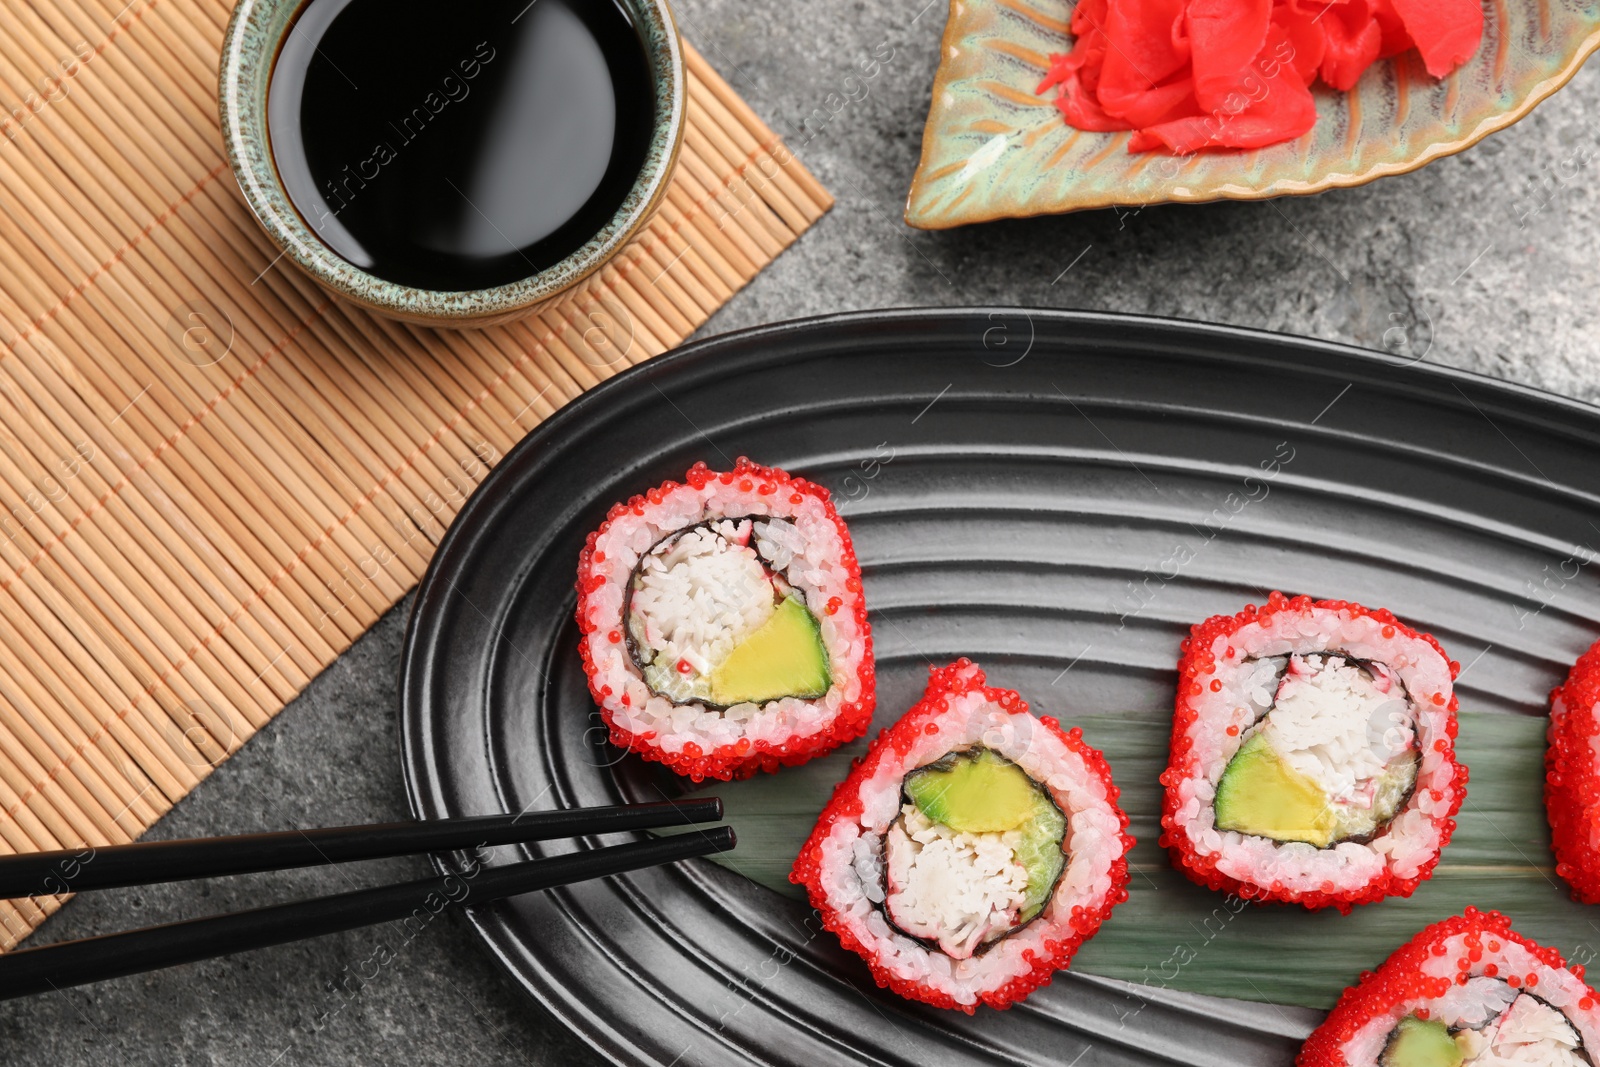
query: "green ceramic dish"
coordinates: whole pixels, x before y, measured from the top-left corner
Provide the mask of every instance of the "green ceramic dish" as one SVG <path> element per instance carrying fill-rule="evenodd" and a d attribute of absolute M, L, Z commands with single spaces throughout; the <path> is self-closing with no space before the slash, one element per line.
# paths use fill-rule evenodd
<path fill-rule="evenodd" d="M 1128 133 L 1086 133 L 1067 127 L 1054 105 L 1054 93 L 1035 95 L 1050 54 L 1068 51 L 1070 0 L 952 0 L 918 169 L 907 201 L 906 222 L 923 229 L 941 229 L 975 222 L 1121 205 L 1261 199 L 1359 185 L 1383 176 L 1404 173 L 1457 151 L 1516 121 L 1569 80 L 1600 43 L 1600 3 L 1595 0 L 1486 0 L 1484 40 L 1474 57 L 1444 80 L 1429 78 L 1414 52 L 1374 64 L 1349 94 L 1317 87 L 1318 123 L 1302 138 L 1260 150 L 1199 153 L 1186 159 L 1126 151 Z"/>
<path fill-rule="evenodd" d="M 362 271 L 320 242 L 292 206 L 273 163 L 267 130 L 267 96 L 269 80 L 280 46 L 300 9 L 311 0 L 241 0 L 234 11 L 224 38 L 219 79 L 219 107 L 225 147 L 244 198 L 262 227 L 284 254 L 329 291 L 377 313 L 422 325 L 463 327 L 488 325 L 518 317 L 594 273 L 646 223 L 665 192 L 683 137 L 686 87 L 684 61 L 674 20 L 666 0 L 622 0 L 639 29 L 654 80 L 656 121 L 645 165 L 614 218 L 585 245 L 554 266 L 523 280 L 494 288 L 451 292 L 424 290 L 394 284 Z"/>

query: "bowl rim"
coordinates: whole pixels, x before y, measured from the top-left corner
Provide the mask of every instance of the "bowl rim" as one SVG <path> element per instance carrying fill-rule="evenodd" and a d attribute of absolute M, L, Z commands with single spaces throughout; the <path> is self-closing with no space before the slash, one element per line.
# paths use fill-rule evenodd
<path fill-rule="evenodd" d="M 611 220 L 591 239 L 557 263 L 526 278 L 495 287 L 453 291 L 422 289 L 389 281 L 351 264 L 316 237 L 294 206 L 282 184 L 271 152 L 266 110 L 267 88 L 280 46 L 301 10 L 314 0 L 238 0 L 225 31 L 219 68 L 218 105 L 225 152 L 245 203 L 283 257 L 287 256 L 324 288 L 369 310 L 405 321 L 440 326 L 476 326 L 513 318 L 576 286 L 605 265 L 648 222 L 666 194 L 685 135 L 687 85 L 683 48 L 668 0 L 619 0 L 633 17 L 652 70 L 657 114 L 646 159 L 636 180 Z M 275 33 L 270 24 L 287 11 L 289 16 Z"/>

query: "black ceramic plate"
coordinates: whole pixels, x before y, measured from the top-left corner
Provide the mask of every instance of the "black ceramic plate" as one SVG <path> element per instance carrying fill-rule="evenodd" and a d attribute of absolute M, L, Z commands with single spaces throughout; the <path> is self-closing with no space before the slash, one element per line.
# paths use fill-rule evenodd
<path fill-rule="evenodd" d="M 828 485 L 840 501 L 860 554 L 879 660 L 881 725 L 920 693 L 928 663 L 971 654 L 998 684 L 1040 693 L 1074 661 L 1071 704 L 1059 714 L 1168 704 L 1178 643 L 1190 623 L 1282 589 L 1385 605 L 1439 637 L 1468 666 L 1460 689 L 1476 708 L 1542 714 L 1547 690 L 1590 639 L 1600 603 L 1590 563 L 1600 539 L 1600 413 L 1589 406 L 1441 368 L 1301 339 L 1167 321 L 1038 311 L 891 311 L 780 325 L 697 343 L 620 375 L 563 409 L 510 454 L 466 505 L 422 582 L 409 629 L 403 679 L 404 769 L 415 814 L 423 818 L 657 798 L 677 780 L 610 748 L 585 688 L 575 646 L 572 582 L 581 541 L 612 503 L 706 461 L 717 467 L 744 453 Z M 897 1064 L 1286 1064 L 1314 1014 L 1189 996 L 1164 996 L 1123 1026 L 1113 984 L 1068 973 L 1009 1013 L 925 1011 L 882 993 L 801 905 L 703 860 L 479 908 L 472 919 L 494 953 L 530 992 L 598 1049 L 624 1064 Z M 1286 441 L 1294 456 L 1262 495 L 1258 475 Z M 1175 565 L 1174 544 L 1205 536 L 1204 550 Z"/>

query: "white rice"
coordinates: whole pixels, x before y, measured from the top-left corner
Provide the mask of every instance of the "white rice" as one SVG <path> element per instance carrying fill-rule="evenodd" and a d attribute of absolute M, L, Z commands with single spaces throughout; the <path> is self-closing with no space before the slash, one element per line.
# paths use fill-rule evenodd
<path fill-rule="evenodd" d="M 1016 856 L 1024 834 L 1020 830 L 982 833 L 959 832 L 929 819 L 913 804 L 907 803 L 886 836 L 887 894 L 885 905 L 896 926 L 915 937 L 936 941 L 947 955 L 957 959 L 969 958 L 991 933 L 1008 930 L 1016 925 L 1026 901 L 1029 873 Z"/>
<path fill-rule="evenodd" d="M 1123 853 L 1120 822 L 1104 783 L 1082 756 L 1030 714 L 1011 714 L 979 690 L 948 697 L 949 710 L 940 719 L 938 733 L 921 733 L 903 757 L 891 752 L 861 788 L 862 812 L 858 819 L 838 819 L 822 841 L 818 881 L 837 917 L 880 965 L 903 980 L 948 995 L 959 1005 L 975 1005 L 982 993 L 996 990 L 1033 969 L 1033 957 L 1053 957 L 1056 953 L 1046 943 L 1074 938 L 1073 908 L 1099 909 L 1113 892 L 1113 864 Z M 1046 788 L 1066 818 L 1066 863 L 1052 895 L 1037 918 L 970 958 L 956 959 L 891 928 L 880 908 L 884 901 L 884 838 L 902 811 L 902 783 L 907 774 L 950 753 L 979 743 L 1014 763 Z"/>
<path fill-rule="evenodd" d="M 1168 785 L 1178 800 L 1173 826 L 1182 829 L 1198 858 L 1215 858 L 1218 872 L 1249 885 L 1279 886 L 1291 893 L 1341 891 L 1370 884 L 1388 872 L 1401 879 L 1415 878 L 1442 848 L 1443 822 L 1459 789 L 1453 764 L 1435 748 L 1435 741 L 1446 738 L 1452 683 L 1449 664 L 1430 642 L 1395 629 L 1393 638 L 1383 637 L 1384 621 L 1370 616 L 1313 606 L 1303 612 L 1279 610 L 1234 632 L 1217 636 L 1212 647 L 1219 690 L 1206 683 L 1187 701 L 1198 717 L 1188 728 L 1194 772 Z M 1303 842 L 1283 842 L 1216 828 L 1214 807 L 1217 784 L 1226 766 L 1273 699 L 1269 679 L 1277 673 L 1269 658 L 1330 650 L 1385 665 L 1409 697 L 1407 712 L 1395 728 L 1414 731 L 1419 757 L 1414 789 L 1387 827 L 1366 844 L 1346 840 L 1324 850 Z M 1322 774 L 1329 782 L 1348 774 L 1349 766 L 1329 767 Z"/>
<path fill-rule="evenodd" d="M 611 691 L 601 699 L 615 726 L 637 736 L 652 735 L 651 745 L 669 753 L 680 753 L 690 743 L 706 752 L 747 739 L 775 744 L 827 730 L 844 705 L 861 699 L 860 668 L 867 652 L 867 635 L 852 610 L 860 595 L 845 586 L 851 576 L 843 559 L 844 540 L 825 503 L 809 493 L 792 494 L 784 485 L 769 495 L 759 492 L 760 473 L 749 473 L 726 484 L 714 476 L 700 489 L 684 483 L 658 493 L 658 502 L 618 511 L 593 544 L 604 560 L 592 563 L 588 573 L 606 581 L 588 593 L 583 605 L 591 631 L 584 636 L 595 670 L 591 681 L 597 692 Z M 731 517 L 780 517 L 788 521 L 758 524 L 757 545 L 816 617 L 829 659 L 832 685 L 824 697 L 813 701 L 787 697 L 758 706 L 747 702 L 721 711 L 697 699 L 680 703 L 651 691 L 629 654 L 626 642 L 607 639 L 622 628 L 624 603 L 635 566 L 665 536 L 700 523 Z M 684 633 L 690 647 L 705 648 L 706 634 Z M 843 605 L 831 615 L 827 609 L 834 597 Z"/>
<path fill-rule="evenodd" d="M 1516 992 L 1499 980 L 1479 978 L 1473 981 L 1499 986 L 1501 995 L 1510 994 L 1513 999 L 1500 1013 L 1477 1026 L 1468 1025 L 1458 1032 L 1456 1038 L 1458 1046 L 1465 1054 L 1465 1067 L 1593 1067 L 1580 1052 L 1580 1041 L 1575 1030 L 1562 1014 L 1530 994 Z"/>

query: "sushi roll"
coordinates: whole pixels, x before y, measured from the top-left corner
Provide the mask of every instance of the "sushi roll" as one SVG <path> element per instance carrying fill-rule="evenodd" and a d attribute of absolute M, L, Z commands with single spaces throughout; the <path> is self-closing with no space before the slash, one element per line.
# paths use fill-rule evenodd
<path fill-rule="evenodd" d="M 1311 1034 L 1296 1060 L 1298 1067 L 1593 1067 L 1600 1044 L 1600 1008 L 1595 991 L 1585 984 L 1582 966 L 1567 968 L 1559 954 L 1514 934 L 1505 915 L 1472 909 L 1429 927 L 1345 993 L 1323 1024 Z"/>
<path fill-rule="evenodd" d="M 1246 898 L 1348 909 L 1392 894 L 1407 896 L 1432 873 L 1465 796 L 1466 769 L 1455 761 L 1456 699 L 1451 688 L 1458 669 L 1435 640 L 1402 624 L 1387 611 L 1273 593 L 1266 604 L 1196 625 L 1183 647 L 1163 810 L 1161 843 L 1193 881 Z"/>
<path fill-rule="evenodd" d="M 979 1003 L 1004 1009 L 1046 983 L 1127 896 L 1127 851 L 1133 844 L 1107 764 L 1099 752 L 1083 743 L 1080 730 L 1063 731 L 1054 718 L 1035 718 L 1016 691 L 986 687 L 984 674 L 969 660 L 932 670 L 926 694 L 895 725 L 882 732 L 834 793 L 794 865 L 790 880 L 805 887 L 825 926 L 866 961 L 879 985 L 911 999 L 972 1013 Z"/>
<path fill-rule="evenodd" d="M 860 575 L 851 539 L 825 488 L 741 457 L 732 471 L 715 472 L 698 462 L 680 483 L 670 482 L 612 508 L 600 528 L 589 535 L 579 561 L 577 613 L 583 667 L 613 742 L 694 779 L 730 779 L 801 763 L 865 733 L 875 705 L 872 647 Z"/>
<path fill-rule="evenodd" d="M 1600 642 L 1578 660 L 1564 685 L 1553 692 L 1547 754 L 1546 801 L 1558 873 L 1569 885 L 1576 900 L 1590 904 L 1600 903 Z"/>

